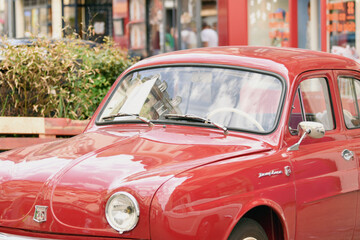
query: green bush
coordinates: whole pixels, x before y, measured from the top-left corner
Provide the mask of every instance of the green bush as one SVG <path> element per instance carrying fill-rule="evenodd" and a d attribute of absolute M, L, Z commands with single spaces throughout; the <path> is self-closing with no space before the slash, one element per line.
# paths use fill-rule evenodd
<path fill-rule="evenodd" d="M 74 119 L 89 119 L 98 105 L 116 79 L 125 69 L 134 64 L 136 60 L 128 57 L 126 51 L 116 46 L 108 39 L 102 44 L 92 48 L 88 43 L 75 38 L 61 40 L 35 39 L 32 45 L 24 45 L 14 46 L 3 40 L 4 45 L 1 49 L 0 54 L 3 58 L 0 64 L 0 116 L 21 116 L 64 117 Z"/>

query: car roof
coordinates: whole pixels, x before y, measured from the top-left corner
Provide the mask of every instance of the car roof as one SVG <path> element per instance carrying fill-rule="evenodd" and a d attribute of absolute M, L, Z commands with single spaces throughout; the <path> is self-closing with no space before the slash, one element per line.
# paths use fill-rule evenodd
<path fill-rule="evenodd" d="M 295 48 L 258 47 L 252 46 L 227 46 L 229 47 L 202 48 L 178 51 L 155 56 L 145 59 L 134 65 L 135 68 L 155 65 L 178 64 L 196 63 L 203 64 L 213 64 L 237 66 L 247 68 L 253 68 L 276 73 L 291 79 L 291 75 L 295 76 L 304 72 L 313 70 L 336 69 L 343 69 L 360 70 L 360 64 L 349 58 L 329 53 Z"/>

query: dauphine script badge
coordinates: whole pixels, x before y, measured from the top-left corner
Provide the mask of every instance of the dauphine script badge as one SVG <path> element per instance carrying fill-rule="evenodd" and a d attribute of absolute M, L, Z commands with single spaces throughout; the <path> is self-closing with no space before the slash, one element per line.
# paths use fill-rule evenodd
<path fill-rule="evenodd" d="M 284 169 L 284 171 L 280 170 L 273 170 L 266 172 L 262 172 L 258 174 L 258 178 L 266 177 L 270 177 L 276 175 L 280 175 L 284 173 L 286 176 L 290 176 L 291 174 L 291 167 L 289 166 L 285 166 Z"/>
<path fill-rule="evenodd" d="M 47 208 L 49 207 L 45 206 L 36 205 L 35 207 L 35 211 L 33 219 L 35 221 L 41 223 L 41 222 L 45 222 L 47 219 Z"/>

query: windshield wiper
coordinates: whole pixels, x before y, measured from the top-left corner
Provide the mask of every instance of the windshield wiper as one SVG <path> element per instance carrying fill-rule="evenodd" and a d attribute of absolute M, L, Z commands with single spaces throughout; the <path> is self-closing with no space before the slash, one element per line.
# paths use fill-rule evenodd
<path fill-rule="evenodd" d="M 150 120 L 144 117 L 139 116 L 139 114 L 124 113 L 120 112 L 121 113 L 114 114 L 107 116 L 103 117 L 102 120 L 106 120 L 118 117 L 130 117 L 128 116 L 135 117 L 137 119 L 142 121 L 146 123 L 151 127 L 154 125 Z"/>
<path fill-rule="evenodd" d="M 209 123 L 210 121 L 208 119 L 198 116 L 190 114 L 166 114 L 163 116 L 167 119 L 184 120 L 188 120 L 196 122 Z"/>
<path fill-rule="evenodd" d="M 220 124 L 213 122 L 209 119 L 208 119 L 198 116 L 190 114 L 166 114 L 164 115 L 165 119 L 184 120 L 198 122 L 209 124 L 210 124 L 222 130 L 223 130 L 224 134 L 227 135 L 228 135 L 228 129 Z"/>

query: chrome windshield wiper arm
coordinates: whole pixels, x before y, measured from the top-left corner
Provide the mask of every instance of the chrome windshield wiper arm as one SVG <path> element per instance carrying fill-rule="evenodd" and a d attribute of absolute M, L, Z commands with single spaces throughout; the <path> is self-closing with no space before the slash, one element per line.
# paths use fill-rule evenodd
<path fill-rule="evenodd" d="M 223 130 L 224 134 L 224 135 L 228 135 L 228 131 L 227 127 L 224 126 L 215 122 L 211 122 L 213 121 L 209 122 L 216 127 L 222 130 Z"/>
<path fill-rule="evenodd" d="M 184 120 L 188 120 L 192 121 L 205 123 L 209 123 L 209 120 L 205 118 L 198 116 L 190 114 L 166 114 L 163 116 L 167 119 Z"/>
<path fill-rule="evenodd" d="M 220 124 L 214 122 L 209 119 L 208 119 L 198 116 L 190 114 L 166 114 L 164 115 L 165 119 L 171 119 L 184 120 L 188 120 L 197 122 L 206 123 L 210 124 L 222 130 L 223 130 L 224 134 L 227 135 L 228 135 L 228 129 Z"/>
<path fill-rule="evenodd" d="M 139 114 L 124 113 L 120 112 L 121 113 L 114 114 L 107 116 L 103 117 L 102 120 L 107 120 L 112 118 L 121 117 L 125 117 L 129 116 L 134 117 L 137 119 L 142 121 L 146 123 L 151 127 L 154 125 L 150 120 L 144 117 L 139 116 Z"/>

